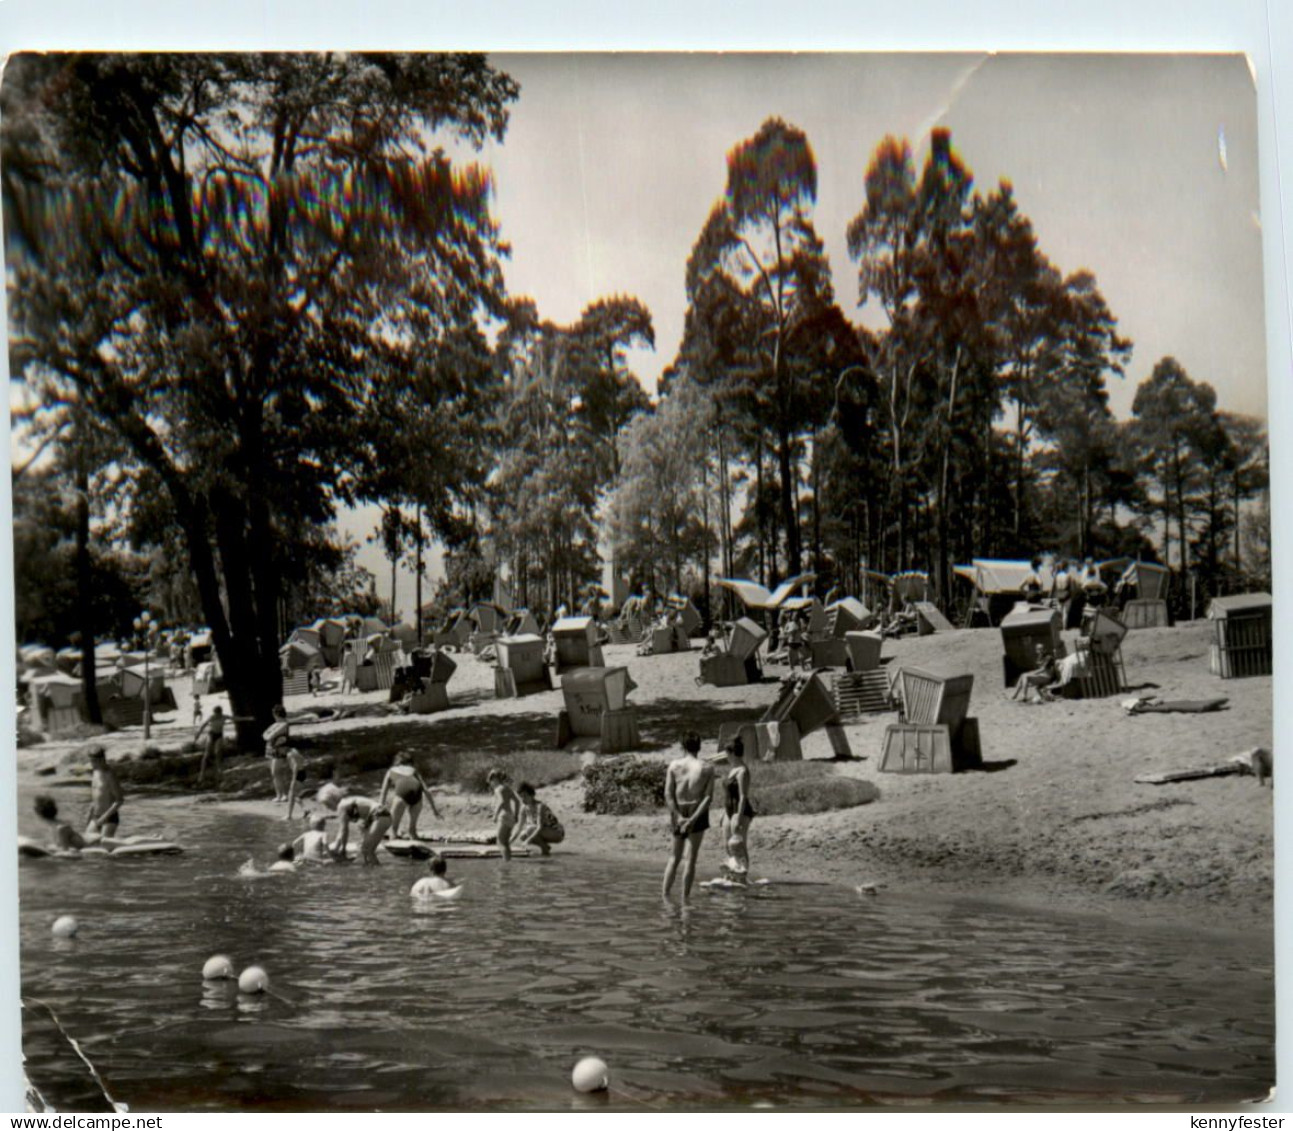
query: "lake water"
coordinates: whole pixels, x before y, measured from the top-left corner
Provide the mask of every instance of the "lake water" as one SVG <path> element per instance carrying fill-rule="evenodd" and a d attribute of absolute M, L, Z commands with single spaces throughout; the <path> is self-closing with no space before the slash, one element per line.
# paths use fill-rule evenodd
<path fill-rule="evenodd" d="M 239 879 L 236 869 L 250 855 L 266 865 L 285 826 L 257 817 L 131 800 L 130 819 L 176 836 L 191 849 L 179 858 L 23 862 L 20 869 L 24 1043 L 28 1075 L 64 1111 L 82 1105 L 63 1032 L 78 1042 L 112 1097 L 135 1111 L 538 1108 L 829 1107 L 908 1102 L 1228 1102 L 1264 1094 L 1274 1078 L 1273 958 L 1270 946 L 999 907 L 921 900 L 886 891 L 873 899 L 826 885 L 777 885 L 746 894 L 697 892 L 686 912 L 660 902 L 657 869 L 602 864 L 571 851 L 548 860 L 450 861 L 450 873 L 468 884 L 460 901 L 415 907 L 406 892 L 426 866 L 387 858 L 379 868 L 319 865 L 285 877 Z M 275 996 L 240 996 L 232 983 L 203 984 L 201 966 L 215 952 L 267 968 Z M 574 1061 L 593 1052 L 612 1067 L 610 1096 L 578 1097 L 568 1083 Z M 82 922 L 75 940 L 53 939 L 49 925 L 64 913 Z"/>

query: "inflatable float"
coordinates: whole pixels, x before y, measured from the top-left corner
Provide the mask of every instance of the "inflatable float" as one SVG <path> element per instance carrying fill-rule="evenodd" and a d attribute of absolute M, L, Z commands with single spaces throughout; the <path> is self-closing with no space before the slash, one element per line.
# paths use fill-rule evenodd
<path fill-rule="evenodd" d="M 28 837 L 18 836 L 18 852 L 20 857 L 35 858 L 78 859 L 88 857 L 123 857 L 179 854 L 183 852 L 182 846 L 174 842 L 143 838 L 114 842 L 113 846 L 90 845 L 82 849 L 64 849 L 42 844 Z"/>
<path fill-rule="evenodd" d="M 422 840 L 390 839 L 383 842 L 383 848 L 391 855 L 402 858 L 421 860 L 426 860 L 437 854 L 447 859 L 456 859 L 494 858 L 501 857 L 503 851 L 494 843 L 485 844 L 465 842 L 431 842 Z M 512 857 L 524 857 L 530 855 L 529 847 L 512 848 Z"/>
<path fill-rule="evenodd" d="M 460 883 L 450 888 L 442 890 L 424 890 L 413 897 L 420 900 L 423 899 L 432 898 L 442 900 L 456 900 L 461 896 L 464 886 Z"/>
<path fill-rule="evenodd" d="M 773 881 L 762 879 L 745 882 L 736 881 L 726 877 L 718 877 L 707 881 L 703 881 L 699 886 L 712 891 L 746 891 L 770 886 Z"/>

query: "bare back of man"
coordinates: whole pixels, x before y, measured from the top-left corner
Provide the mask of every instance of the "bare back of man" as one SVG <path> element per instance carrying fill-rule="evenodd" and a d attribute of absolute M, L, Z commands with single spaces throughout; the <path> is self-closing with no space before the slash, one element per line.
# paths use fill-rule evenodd
<path fill-rule="evenodd" d="M 699 737 L 689 734 L 683 741 L 684 755 L 671 763 L 666 771 L 665 798 L 670 818 L 672 838 L 672 853 L 663 878 L 662 895 L 667 898 L 671 891 L 679 863 L 683 861 L 683 898 L 688 898 L 694 881 L 697 859 L 704 834 L 708 827 L 714 777 L 712 767 L 699 758 Z"/>

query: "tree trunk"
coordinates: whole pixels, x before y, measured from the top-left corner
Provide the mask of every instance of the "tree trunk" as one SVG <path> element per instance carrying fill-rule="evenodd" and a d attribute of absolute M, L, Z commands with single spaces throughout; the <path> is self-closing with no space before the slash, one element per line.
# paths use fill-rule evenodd
<path fill-rule="evenodd" d="M 796 499 L 797 492 L 796 485 L 797 476 L 792 476 L 791 434 L 787 422 L 783 421 L 779 430 L 778 461 L 778 470 L 780 478 L 780 496 L 782 516 L 786 534 L 786 576 L 793 576 L 800 571 L 801 552 Z"/>
<path fill-rule="evenodd" d="M 97 725 L 102 723 L 101 707 L 98 699 L 95 660 L 95 637 L 91 595 L 92 582 L 89 553 L 89 534 L 88 475 L 85 469 L 83 455 L 79 448 L 80 436 L 74 438 L 78 445 L 76 475 L 76 555 L 78 627 L 81 639 L 81 668 L 82 690 L 89 722 Z"/>
<path fill-rule="evenodd" d="M 422 596 L 423 550 L 422 510 L 420 504 L 415 509 L 415 622 L 416 640 L 420 646 L 423 638 Z"/>
<path fill-rule="evenodd" d="M 249 545 L 247 514 L 244 505 L 225 491 L 212 495 L 212 506 L 228 615 L 223 634 L 214 624 L 210 624 L 234 715 L 248 721 L 237 724 L 240 743 L 244 748 L 255 749 L 272 716 L 272 708 L 281 701 L 281 681 L 276 647 L 266 656 L 262 655 L 253 574 L 254 566 Z M 271 543 L 263 539 L 266 550 Z"/>
<path fill-rule="evenodd" d="M 756 485 L 755 508 L 760 583 L 766 587 L 768 583 L 767 564 L 765 554 L 765 533 L 763 517 L 764 512 L 763 501 L 763 481 L 762 436 L 756 433 Z"/>

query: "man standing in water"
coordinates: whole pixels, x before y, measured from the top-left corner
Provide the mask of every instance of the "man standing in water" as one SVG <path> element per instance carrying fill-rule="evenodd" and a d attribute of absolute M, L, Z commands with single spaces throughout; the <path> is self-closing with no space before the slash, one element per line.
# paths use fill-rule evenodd
<path fill-rule="evenodd" d="M 87 752 L 92 772 L 91 783 L 91 799 L 87 834 L 97 833 L 108 839 L 115 838 L 119 823 L 119 811 L 124 801 L 124 793 L 118 779 L 106 761 L 106 750 L 97 744 Z"/>
<path fill-rule="evenodd" d="M 662 893 L 665 898 L 669 897 L 679 863 L 686 848 L 686 857 L 683 869 L 683 899 L 689 898 L 694 879 L 698 855 L 705 832 L 708 828 L 714 776 L 712 767 L 699 758 L 701 741 L 697 734 L 690 732 L 681 740 L 684 754 L 670 763 L 667 769 L 664 792 L 672 830 L 672 855 L 664 873 Z"/>

